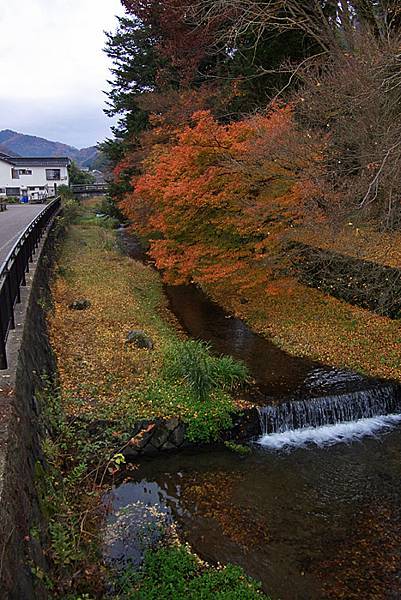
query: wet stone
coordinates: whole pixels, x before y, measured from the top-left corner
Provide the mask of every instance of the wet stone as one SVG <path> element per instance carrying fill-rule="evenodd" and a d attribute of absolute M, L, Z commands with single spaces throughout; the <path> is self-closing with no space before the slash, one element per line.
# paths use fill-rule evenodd
<path fill-rule="evenodd" d="M 185 427 L 182 423 L 170 434 L 169 440 L 174 446 L 178 448 L 179 447 L 184 443 Z"/>
<path fill-rule="evenodd" d="M 128 333 L 126 340 L 126 343 L 135 345 L 136 347 L 151 350 L 154 346 L 153 340 L 144 332 L 140 330 L 133 330 Z"/>

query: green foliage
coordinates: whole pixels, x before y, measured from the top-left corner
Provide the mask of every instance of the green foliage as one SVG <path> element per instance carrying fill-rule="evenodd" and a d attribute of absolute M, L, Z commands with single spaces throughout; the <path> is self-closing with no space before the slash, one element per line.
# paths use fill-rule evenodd
<path fill-rule="evenodd" d="M 102 201 L 99 207 L 99 212 L 103 213 L 109 217 L 117 220 L 121 222 L 125 221 L 125 218 L 121 211 L 111 196 L 107 196 L 102 199 Z"/>
<path fill-rule="evenodd" d="M 119 226 L 119 221 L 118 219 L 107 216 L 103 217 L 97 217 L 98 221 L 98 223 L 102 228 L 107 229 L 117 229 Z"/>
<path fill-rule="evenodd" d="M 209 398 L 211 392 L 215 385 L 214 379 L 213 360 L 210 355 L 206 344 L 193 340 L 189 340 L 184 342 L 177 342 L 168 348 L 165 356 L 164 367 L 164 375 L 169 379 L 173 381 L 180 380 L 189 386 L 196 397 L 203 401 Z"/>
<path fill-rule="evenodd" d="M 92 184 L 96 181 L 94 175 L 89 172 L 84 171 L 80 169 L 76 163 L 73 160 L 68 167 L 69 178 L 71 185 L 81 184 L 85 185 L 86 184 Z"/>
<path fill-rule="evenodd" d="M 14 204 L 19 204 L 20 202 L 19 198 L 17 197 L 12 196 L 8 196 L 5 198 L 7 205 Z"/>
<path fill-rule="evenodd" d="M 214 568 L 202 563 L 184 546 L 163 548 L 147 552 L 142 570 L 138 573 L 126 573 L 120 581 L 121 590 L 117 600 L 252 600 L 256 599 L 267 600 L 266 596 L 261 592 L 259 584 L 247 576 L 241 568 L 233 565 L 228 565 L 222 568 Z"/>
<path fill-rule="evenodd" d="M 67 225 L 74 223 L 77 219 L 79 215 L 80 211 L 80 206 L 78 201 L 74 199 L 65 199 L 62 204 L 63 208 L 63 216 L 64 224 Z"/>
<path fill-rule="evenodd" d="M 86 215 L 80 216 L 77 221 L 80 225 L 93 226 L 98 226 L 104 229 L 112 230 L 117 228 L 119 226 L 119 222 L 117 219 L 110 217 L 106 215 L 96 216 L 95 214 Z"/>
<path fill-rule="evenodd" d="M 182 341 L 176 340 L 165 347 L 161 377 L 151 383 L 146 390 L 142 399 L 137 399 L 136 405 L 142 401 L 156 414 L 172 415 L 180 414 L 187 425 L 186 437 L 189 441 L 205 443 L 216 441 L 222 431 L 232 426 L 232 414 L 237 410 L 229 393 L 246 380 L 248 373 L 245 365 L 227 356 L 215 357 L 211 355 L 209 345 L 201 341 L 192 340 Z"/>
<path fill-rule="evenodd" d="M 191 405 L 191 410 L 189 416 L 184 418 L 187 424 L 186 437 L 189 441 L 199 443 L 197 442 L 207 443 L 217 441 L 222 431 L 228 429 L 233 425 L 232 416 L 236 411 L 233 401 L 228 394 L 220 390 L 215 390 L 206 401 L 199 401 L 194 400 Z"/>
<path fill-rule="evenodd" d="M 63 184 L 58 186 L 57 191 L 58 195 L 64 200 L 72 200 L 74 199 L 74 195 L 71 189 L 67 185 Z"/>
<path fill-rule="evenodd" d="M 180 380 L 190 387 L 195 397 L 202 401 L 209 398 L 212 391 L 218 389 L 231 391 L 246 380 L 248 373 L 246 365 L 228 356 L 215 357 L 210 354 L 210 345 L 204 342 L 195 340 L 188 340 L 183 342 L 179 341 L 172 344 L 166 349 L 164 364 L 164 374 L 167 379 L 174 381 Z"/>
<path fill-rule="evenodd" d="M 38 395 L 44 421 L 49 434 L 42 442 L 42 450 L 46 460 L 45 466 L 38 461 L 35 465 L 35 483 L 42 513 L 47 519 L 47 538 L 49 542 L 47 553 L 51 566 L 51 575 L 56 583 L 59 593 L 56 597 L 60 597 L 65 583 L 69 591 L 76 590 L 77 594 L 80 590 L 80 581 L 74 573 L 84 572 L 86 565 L 99 561 L 99 549 L 96 536 L 88 535 L 88 531 L 98 527 L 98 520 L 101 516 L 99 508 L 101 490 L 97 488 L 94 481 L 97 471 L 106 472 L 109 465 L 116 472 L 124 462 L 124 458 L 120 453 L 116 453 L 116 447 L 122 447 L 127 440 L 115 436 L 112 428 L 103 427 L 97 436 L 88 432 L 88 423 L 82 419 L 68 419 L 62 411 L 60 395 L 51 383 L 45 381 L 44 389 Z M 84 592 L 83 596 L 70 594 L 69 599 L 90 598 Z M 36 577 L 41 575 L 40 569 L 33 567 Z M 86 580 L 83 591 L 87 592 L 88 584 Z"/>
<path fill-rule="evenodd" d="M 247 446 L 230 441 L 227 441 L 223 444 L 231 451 L 244 456 L 247 455 L 251 454 L 251 449 Z"/>
<path fill-rule="evenodd" d="M 127 401 L 127 411 L 131 405 L 139 406 L 143 403 L 147 408 L 148 413 L 174 416 L 179 414 L 187 426 L 186 437 L 189 441 L 196 443 L 207 443 L 217 441 L 222 430 L 232 427 L 232 415 L 237 411 L 232 398 L 222 390 L 213 390 L 208 398 L 204 400 L 199 399 L 188 384 L 157 379 L 151 383 L 143 394 L 133 394 Z"/>
<path fill-rule="evenodd" d="M 71 528 L 71 523 L 60 520 L 52 519 L 49 524 L 49 530 L 51 541 L 53 560 L 57 561 L 58 565 L 66 566 L 78 561 L 82 558 L 82 551 L 79 545 L 79 530 L 76 526 Z"/>

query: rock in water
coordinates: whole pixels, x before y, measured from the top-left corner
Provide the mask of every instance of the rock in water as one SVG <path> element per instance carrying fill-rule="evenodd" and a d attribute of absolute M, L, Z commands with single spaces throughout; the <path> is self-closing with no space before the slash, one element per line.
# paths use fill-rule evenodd
<path fill-rule="evenodd" d="M 133 330 L 128 333 L 126 340 L 126 344 L 127 343 L 133 344 L 139 348 L 142 348 L 150 350 L 153 349 L 154 345 L 153 340 L 141 330 Z"/>
<path fill-rule="evenodd" d="M 76 300 L 69 305 L 69 308 L 73 310 L 84 310 L 88 309 L 91 305 L 90 301 L 89 301 L 85 299 L 78 299 L 80 300 Z"/>

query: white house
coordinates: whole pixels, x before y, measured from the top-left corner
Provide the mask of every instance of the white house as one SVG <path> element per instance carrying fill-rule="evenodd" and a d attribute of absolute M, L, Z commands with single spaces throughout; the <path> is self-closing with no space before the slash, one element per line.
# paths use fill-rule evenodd
<path fill-rule="evenodd" d="M 28 158 L 22 157 L 12 157 L 0 152 L 0 196 L 27 196 L 33 199 L 40 199 L 55 195 L 59 185 L 69 185 L 69 179 L 68 170 L 67 168 L 70 163 L 70 159 L 65 157 L 54 157 L 42 158 L 32 157 Z"/>

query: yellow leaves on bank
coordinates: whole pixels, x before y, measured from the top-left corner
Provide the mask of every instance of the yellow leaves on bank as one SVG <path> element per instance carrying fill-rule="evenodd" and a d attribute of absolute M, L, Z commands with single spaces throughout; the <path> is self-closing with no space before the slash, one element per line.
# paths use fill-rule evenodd
<path fill-rule="evenodd" d="M 157 348 L 161 346 L 162 341 L 158 328 L 152 324 L 153 308 L 147 309 L 143 290 L 159 284 L 155 273 L 141 264 L 121 255 L 101 238 L 98 227 L 86 227 L 77 225 L 70 230 L 60 260 L 59 269 L 64 275 L 57 278 L 53 285 L 54 310 L 48 319 L 52 345 L 56 355 L 65 410 L 71 415 L 81 415 L 90 413 L 115 415 L 121 408 L 124 396 L 145 385 L 149 376 L 160 368 L 161 355 Z M 126 336 L 131 329 L 144 329 L 154 340 L 156 351 L 149 352 L 125 343 Z M 88 299 L 91 306 L 86 310 L 70 310 L 69 305 L 76 299 Z M 113 242 L 114 234 L 108 231 L 109 243 Z M 140 413 L 142 408 L 137 405 L 136 410 Z"/>

